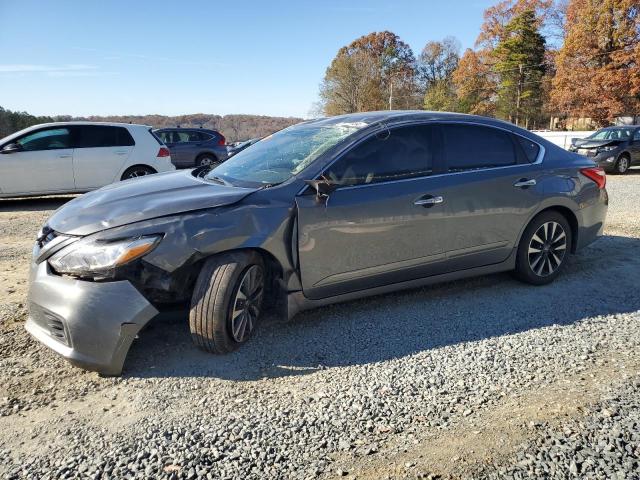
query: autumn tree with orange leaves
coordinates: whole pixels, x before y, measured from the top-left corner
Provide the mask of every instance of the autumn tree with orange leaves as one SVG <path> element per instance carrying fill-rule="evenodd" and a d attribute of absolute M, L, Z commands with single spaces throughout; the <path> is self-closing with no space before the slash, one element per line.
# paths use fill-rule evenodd
<path fill-rule="evenodd" d="M 640 113 L 640 5 L 637 0 L 570 0 L 567 10 L 564 42 L 556 58 L 556 74 L 553 80 L 551 94 L 552 105 L 557 112 L 576 117 L 589 117 L 600 126 L 608 125 L 616 116 Z"/>

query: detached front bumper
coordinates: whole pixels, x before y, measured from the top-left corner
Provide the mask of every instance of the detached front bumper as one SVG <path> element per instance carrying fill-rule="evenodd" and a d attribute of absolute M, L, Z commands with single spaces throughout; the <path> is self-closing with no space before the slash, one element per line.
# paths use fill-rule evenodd
<path fill-rule="evenodd" d="M 30 274 L 29 313 L 25 328 L 36 339 L 64 357 L 74 365 L 106 375 L 120 375 L 129 349 L 138 331 L 159 312 L 127 281 L 105 282 L 91 282 L 56 275 L 51 272 L 47 261 L 32 265 Z"/>

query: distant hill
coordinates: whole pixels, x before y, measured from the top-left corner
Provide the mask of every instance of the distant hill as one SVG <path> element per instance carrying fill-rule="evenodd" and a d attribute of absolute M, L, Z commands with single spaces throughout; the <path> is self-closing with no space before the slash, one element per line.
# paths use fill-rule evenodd
<path fill-rule="evenodd" d="M 98 116 L 80 117 L 65 116 L 43 117 L 35 117 L 24 112 L 11 112 L 0 107 L 0 138 L 31 125 L 51 121 L 60 121 L 81 120 L 132 123 L 146 124 L 156 128 L 180 126 L 185 127 L 199 127 L 219 130 L 229 142 L 264 136 L 304 120 L 300 118 L 290 117 L 277 117 L 241 114 L 235 115 L 192 114 L 177 116 L 149 115 Z"/>

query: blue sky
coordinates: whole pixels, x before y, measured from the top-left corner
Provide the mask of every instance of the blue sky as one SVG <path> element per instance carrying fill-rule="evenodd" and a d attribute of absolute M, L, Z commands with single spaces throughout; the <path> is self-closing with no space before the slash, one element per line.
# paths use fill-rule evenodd
<path fill-rule="evenodd" d="M 369 32 L 391 30 L 411 46 L 417 55 L 427 41 L 455 35 L 464 48 L 472 46 L 481 24 L 483 11 L 496 0 L 327 1 L 273 0 L 269 2 L 241 0 L 227 1 L 182 1 L 0 0 L 0 106 L 41 115 L 137 114 L 244 113 L 286 116 L 307 116 L 318 97 L 318 86 L 328 65 L 340 47 Z"/>

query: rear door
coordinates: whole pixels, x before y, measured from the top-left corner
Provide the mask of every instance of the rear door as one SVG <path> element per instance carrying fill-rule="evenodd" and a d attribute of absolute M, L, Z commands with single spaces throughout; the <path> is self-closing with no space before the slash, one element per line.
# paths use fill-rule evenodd
<path fill-rule="evenodd" d="M 73 127 L 75 148 L 73 162 L 77 189 L 84 190 L 98 188 L 111 183 L 117 179 L 116 177 L 133 151 L 135 143 L 130 133 L 125 127 L 96 125 L 82 125 Z"/>
<path fill-rule="evenodd" d="M 542 148 L 534 142 L 498 128 L 473 124 L 452 123 L 440 125 L 447 171 L 442 177 L 441 191 L 447 215 L 446 238 L 448 264 L 451 271 L 498 263 L 506 260 L 515 246 L 521 229 L 544 196 L 537 185 L 542 175 L 541 165 L 537 163 Z"/>
<path fill-rule="evenodd" d="M 178 131 L 167 131 L 166 138 L 170 140 L 169 144 L 165 142 L 171 153 L 172 162 L 178 167 L 190 167 L 194 166 L 195 158 L 195 154 L 197 149 L 196 142 L 193 135 L 189 131 L 183 130 Z"/>
<path fill-rule="evenodd" d="M 20 144 L 21 150 L 12 153 L 0 154 L 0 194 L 25 194 L 55 192 L 69 192 L 75 189 L 73 169 L 73 152 L 70 127 L 65 126 L 45 128 L 28 133 L 12 142 Z"/>
<path fill-rule="evenodd" d="M 440 179 L 432 175 L 436 161 L 436 146 L 432 127 L 421 125 L 387 130 L 360 143 L 327 168 L 323 175 L 332 178 L 339 186 L 327 199 L 318 199 L 311 187 L 296 198 L 298 213 L 298 245 L 301 276 L 305 295 L 311 298 L 321 298 L 441 273 L 444 269 L 445 236 L 444 227 L 446 220 L 443 206 L 439 201 Z"/>

